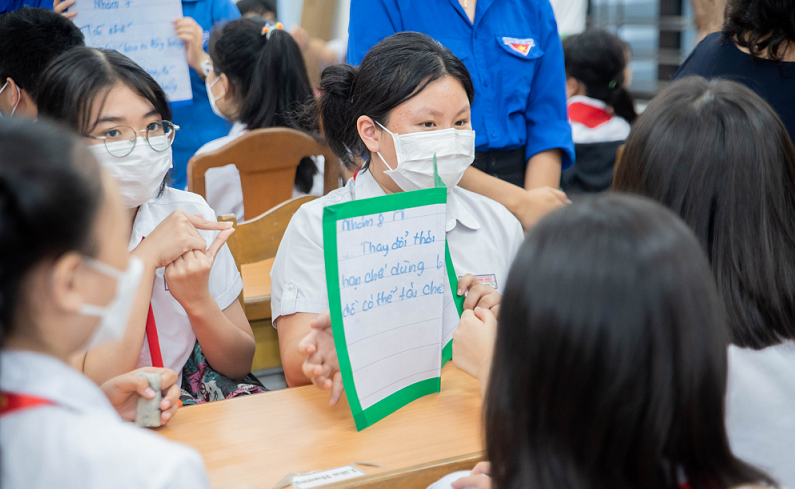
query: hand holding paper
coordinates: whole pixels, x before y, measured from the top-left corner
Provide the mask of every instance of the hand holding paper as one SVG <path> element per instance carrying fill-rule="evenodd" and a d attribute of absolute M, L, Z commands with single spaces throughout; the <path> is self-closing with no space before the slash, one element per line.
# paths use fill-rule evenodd
<path fill-rule="evenodd" d="M 303 372 L 313 383 L 317 387 L 323 389 L 332 389 L 332 394 L 330 400 L 330 405 L 335 405 L 339 400 L 343 391 L 343 383 L 332 333 L 330 316 L 328 310 L 316 318 L 311 325 L 313 329 L 298 345 L 300 353 L 307 357 L 303 365 Z"/>

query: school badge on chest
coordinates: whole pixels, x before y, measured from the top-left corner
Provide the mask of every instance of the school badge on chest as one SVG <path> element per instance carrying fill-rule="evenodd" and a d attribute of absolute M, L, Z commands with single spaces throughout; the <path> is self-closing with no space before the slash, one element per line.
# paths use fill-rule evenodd
<path fill-rule="evenodd" d="M 503 37 L 502 40 L 503 44 L 521 55 L 526 57 L 530 50 L 535 46 L 535 42 L 532 38 L 526 39 L 520 39 L 505 37 Z"/>

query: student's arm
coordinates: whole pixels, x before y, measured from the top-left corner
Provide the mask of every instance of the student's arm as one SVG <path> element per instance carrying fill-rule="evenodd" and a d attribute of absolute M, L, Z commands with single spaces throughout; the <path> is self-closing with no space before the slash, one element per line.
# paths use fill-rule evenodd
<path fill-rule="evenodd" d="M 539 45 L 545 53 L 537 59 L 529 97 L 525 112 L 527 135 L 525 147 L 525 157 L 528 162 L 525 184 L 526 190 L 544 186 L 559 187 L 561 170 L 565 170 L 574 163 L 574 147 L 566 102 L 566 83 L 564 59 L 561 41 L 557 31 L 553 12 L 549 2 L 538 2 L 541 18 L 538 35 L 540 39 Z"/>
<path fill-rule="evenodd" d="M 251 327 L 239 302 L 235 300 L 226 309 L 222 311 L 211 294 L 209 288 L 210 273 L 217 253 L 234 230 L 229 229 L 220 232 L 213 243 L 206 251 L 198 250 L 189 251 L 166 267 L 165 278 L 171 294 L 185 310 L 198 341 L 209 364 L 220 373 L 234 380 L 241 379 L 250 372 L 256 345 Z"/>
<path fill-rule="evenodd" d="M 498 202 L 507 208 L 521 223 L 524 229 L 528 229 L 548 213 L 570 202 L 564 193 L 553 188 L 545 187 L 531 190 L 527 190 L 484 173 L 470 166 L 466 171 L 458 186 L 489 198 Z"/>
<path fill-rule="evenodd" d="M 361 64 L 364 57 L 370 49 L 386 37 L 404 30 L 400 16 L 398 0 L 351 0 L 349 22 L 349 31 L 347 60 L 348 64 L 356 66 Z"/>
<path fill-rule="evenodd" d="M 530 190 L 542 187 L 547 187 L 556 188 L 560 186 L 561 170 L 562 161 L 560 149 L 552 149 L 535 154 L 528 160 L 525 178 L 525 189 Z"/>
<path fill-rule="evenodd" d="M 157 226 L 132 253 L 144 262 L 144 274 L 138 289 L 126 331 L 122 340 L 90 350 L 82 359 L 74 362 L 87 376 L 100 385 L 112 378 L 135 369 L 143 346 L 145 327 L 151 300 L 152 288 L 156 269 L 164 267 L 188 252 L 194 250 L 205 250 L 207 245 L 206 240 L 198 233 L 197 229 L 212 230 L 229 230 L 231 224 L 204 220 L 179 210 L 173 212 Z"/>
<path fill-rule="evenodd" d="M 303 372 L 303 364 L 307 357 L 299 349 L 299 343 L 312 332 L 311 324 L 318 314 L 304 313 L 296 313 L 286 316 L 280 316 L 277 321 L 277 328 L 282 366 L 288 387 L 304 386 L 312 382 Z"/>

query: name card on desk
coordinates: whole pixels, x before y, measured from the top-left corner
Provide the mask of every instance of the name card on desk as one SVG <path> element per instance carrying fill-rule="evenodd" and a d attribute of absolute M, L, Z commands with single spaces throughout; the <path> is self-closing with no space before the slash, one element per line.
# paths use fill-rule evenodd
<path fill-rule="evenodd" d="M 443 359 L 445 324 L 458 324 L 460 311 L 456 306 L 450 284 L 457 285 L 446 244 L 446 188 L 435 188 L 349 202 L 325 208 L 323 221 L 325 262 L 333 333 L 345 389 L 357 429 L 364 429 L 417 398 L 440 390 L 440 374 Z"/>
<path fill-rule="evenodd" d="M 163 88 L 171 102 L 182 102 L 192 100 L 189 70 L 185 55 L 185 49 L 182 41 L 178 39 L 172 21 L 183 16 L 180 0 L 77 0 L 75 6 L 70 9 L 79 12 L 74 21 L 84 35 L 87 46 L 115 50 L 127 56 L 146 70 Z"/>

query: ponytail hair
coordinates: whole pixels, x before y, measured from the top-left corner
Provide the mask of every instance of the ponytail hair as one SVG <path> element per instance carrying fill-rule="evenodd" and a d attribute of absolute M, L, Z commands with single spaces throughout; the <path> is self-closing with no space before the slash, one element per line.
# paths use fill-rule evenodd
<path fill-rule="evenodd" d="M 80 139 L 69 131 L 42 120 L 37 123 L 4 118 L 0 122 L 0 342 L 9 332 L 19 315 L 19 308 L 24 302 L 25 281 L 29 272 L 44 260 L 57 258 L 66 252 L 77 251 L 86 256 L 93 256 L 96 251 L 93 236 L 94 222 L 103 197 L 99 166 Z"/>
<path fill-rule="evenodd" d="M 363 158 L 366 166 L 372 156 L 357 133 L 357 119 L 365 114 L 386 127 L 391 110 L 417 95 L 430 83 L 446 76 L 452 76 L 461 83 L 471 104 L 474 97 L 474 89 L 470 75 L 462 62 L 448 49 L 426 35 L 414 32 L 401 32 L 384 39 L 370 50 L 358 68 L 344 64 L 329 67 L 322 72 L 321 83 L 320 113 L 326 138 L 332 150 L 349 169 L 355 168 L 357 156 Z"/>
<path fill-rule="evenodd" d="M 626 53 L 627 45 L 618 37 L 604 30 L 598 29 L 592 29 L 579 34 L 568 37 L 563 40 L 563 45 L 566 75 L 575 79 L 584 85 L 587 96 L 601 101 L 613 108 L 616 114 L 632 123 L 637 116 L 631 96 L 624 86 L 625 81 L 624 70 L 627 65 Z"/>
<path fill-rule="evenodd" d="M 226 74 L 230 82 L 230 91 L 238 104 L 239 112 L 236 118 L 250 129 L 274 127 L 285 127 L 312 133 L 318 130 L 316 119 L 302 117 L 302 108 L 313 101 L 314 97 L 301 50 L 288 32 L 271 27 L 267 34 L 263 34 L 263 28 L 268 24 L 261 19 L 243 18 L 227 23 L 223 28 L 212 31 L 209 44 L 209 52 L 216 75 Z M 311 190 L 313 177 L 318 170 L 311 158 L 305 158 L 298 166 L 295 184 L 301 192 L 307 193 Z"/>

